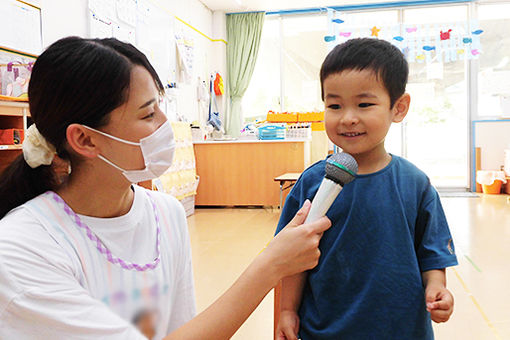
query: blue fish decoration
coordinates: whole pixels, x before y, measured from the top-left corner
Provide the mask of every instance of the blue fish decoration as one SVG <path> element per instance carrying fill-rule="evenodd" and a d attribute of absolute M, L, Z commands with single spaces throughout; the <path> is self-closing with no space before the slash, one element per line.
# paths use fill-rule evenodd
<path fill-rule="evenodd" d="M 332 22 L 340 24 L 345 22 L 344 21 L 340 19 L 332 19 Z"/>
<path fill-rule="evenodd" d="M 434 46 L 423 46 L 423 50 L 428 51 L 436 50 L 436 47 Z"/>
<path fill-rule="evenodd" d="M 463 38 L 463 43 L 465 44 L 472 43 L 472 39 L 470 38 Z"/>
<path fill-rule="evenodd" d="M 481 30 L 475 30 L 477 31 L 473 31 L 472 34 L 479 35 L 483 33 L 485 31 Z"/>
<path fill-rule="evenodd" d="M 330 42 L 335 40 L 336 39 L 335 36 L 324 36 L 325 43 L 326 42 Z"/>
<path fill-rule="evenodd" d="M 393 39 L 399 41 L 400 42 L 404 40 L 405 39 L 401 36 L 397 36 L 393 37 Z"/>

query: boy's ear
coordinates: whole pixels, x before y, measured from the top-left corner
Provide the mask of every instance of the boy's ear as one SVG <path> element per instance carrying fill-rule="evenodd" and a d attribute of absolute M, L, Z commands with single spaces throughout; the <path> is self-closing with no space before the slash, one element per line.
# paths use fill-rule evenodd
<path fill-rule="evenodd" d="M 404 93 L 395 103 L 392 110 L 394 116 L 393 117 L 393 122 L 398 123 L 402 121 L 405 117 L 406 116 L 409 109 L 410 103 L 410 96 L 408 93 Z"/>

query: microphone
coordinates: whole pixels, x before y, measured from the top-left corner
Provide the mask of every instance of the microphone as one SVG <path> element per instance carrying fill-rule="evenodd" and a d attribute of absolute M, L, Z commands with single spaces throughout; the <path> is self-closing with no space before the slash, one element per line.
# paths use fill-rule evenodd
<path fill-rule="evenodd" d="M 308 215 L 305 223 L 313 222 L 324 216 L 342 189 L 342 187 L 354 180 L 358 169 L 358 165 L 355 159 L 350 154 L 342 152 L 343 153 L 335 153 L 326 160 L 325 174 L 317 193 L 314 198 Z"/>

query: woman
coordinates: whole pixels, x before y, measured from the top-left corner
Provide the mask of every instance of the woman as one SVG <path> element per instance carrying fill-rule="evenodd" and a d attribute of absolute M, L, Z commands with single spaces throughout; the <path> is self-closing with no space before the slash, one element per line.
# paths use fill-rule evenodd
<path fill-rule="evenodd" d="M 0 339 L 146 339 L 131 322 L 151 331 L 144 333 L 152 339 L 227 339 L 233 334 L 266 294 L 281 278 L 314 267 L 319 259 L 318 244 L 321 234 L 330 224 L 326 218 L 306 226 L 296 227 L 304 222 L 309 206 L 308 202 L 283 233 L 279 234 L 254 261 L 228 291 L 205 311 L 193 319 L 195 308 L 190 250 L 185 215 L 178 201 L 168 195 L 143 189 L 132 184 L 160 176 L 169 168 L 173 157 L 174 143 L 171 127 L 158 106 L 163 87 L 156 73 L 143 54 L 131 45 L 112 39 L 85 39 L 71 37 L 58 40 L 38 58 L 34 66 L 29 87 L 30 110 L 34 123 L 29 129 L 23 145 L 23 153 L 3 174 L 0 186 L 0 323 Z M 55 167 L 64 161 L 69 168 L 65 181 Z"/>

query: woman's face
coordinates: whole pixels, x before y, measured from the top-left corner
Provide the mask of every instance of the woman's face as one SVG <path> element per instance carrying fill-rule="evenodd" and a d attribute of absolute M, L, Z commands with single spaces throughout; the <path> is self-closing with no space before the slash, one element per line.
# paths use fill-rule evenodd
<path fill-rule="evenodd" d="M 139 66 L 135 66 L 132 70 L 127 102 L 122 105 L 111 112 L 109 124 L 101 127 L 100 130 L 109 134 L 127 141 L 138 142 L 143 138 L 148 136 L 158 129 L 167 119 L 163 112 L 159 108 L 160 95 L 153 79 L 149 72 L 143 67 Z M 145 166 L 141 150 L 139 146 L 129 145 L 98 134 L 101 140 L 99 153 L 120 167 L 127 170 L 136 170 L 143 169 Z"/>

